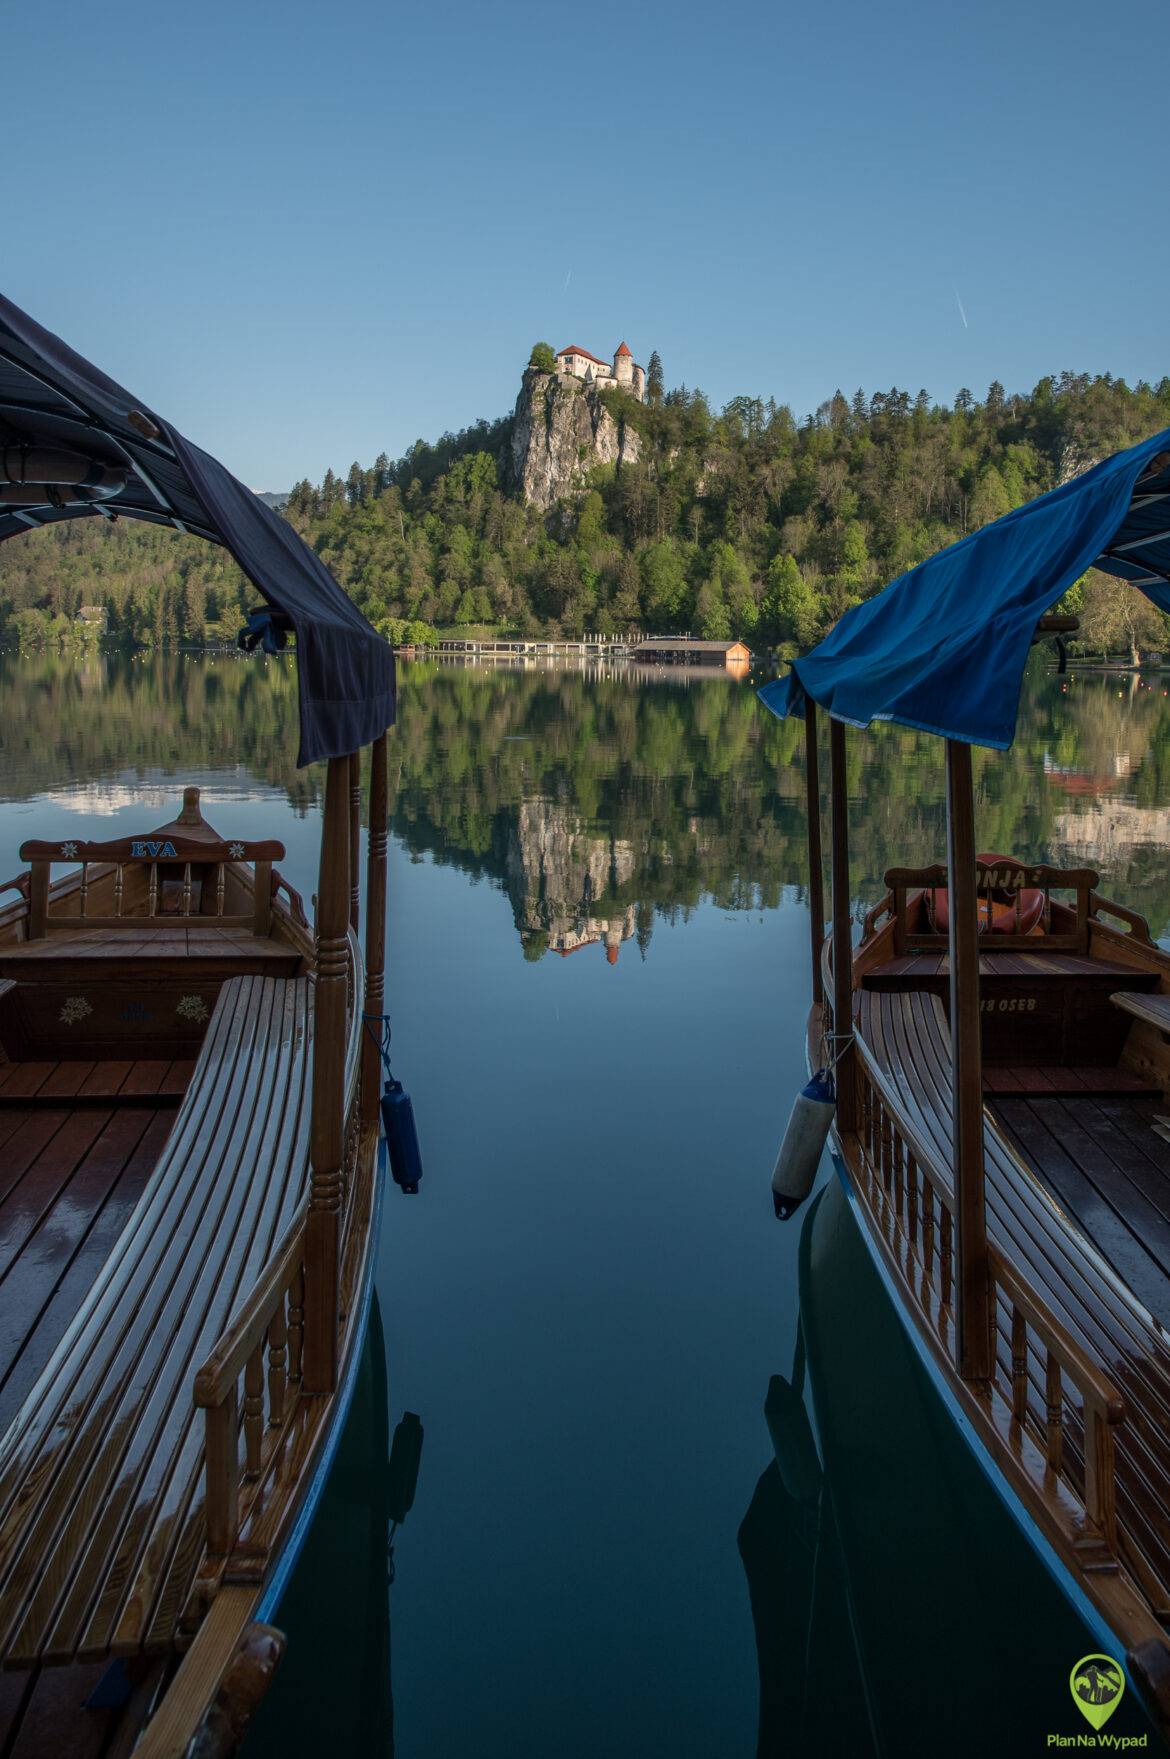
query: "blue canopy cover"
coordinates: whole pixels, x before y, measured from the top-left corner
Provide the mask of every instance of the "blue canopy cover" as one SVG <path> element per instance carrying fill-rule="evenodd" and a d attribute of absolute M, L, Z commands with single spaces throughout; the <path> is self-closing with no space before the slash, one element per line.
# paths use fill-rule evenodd
<path fill-rule="evenodd" d="M 779 716 L 802 715 L 808 697 L 836 718 L 862 727 L 879 718 L 971 743 L 1006 749 L 1013 739 L 1024 668 L 1038 621 L 1091 565 L 1138 585 L 1159 608 L 1170 613 L 1170 434 L 1170 429 L 1116 455 L 928 559 L 846 613 L 822 642 L 793 662 L 791 673 L 759 690 L 765 705 Z"/>
<path fill-rule="evenodd" d="M 4 297 L 0 300 L 0 483 L 39 449 L 63 448 L 92 462 L 95 482 L 104 476 L 120 486 L 101 496 L 87 478 L 64 494 L 49 485 L 43 499 L 21 495 L 16 503 L 0 498 L 0 541 L 53 522 L 80 517 L 128 517 L 173 527 L 225 546 L 271 608 L 282 614 L 296 634 L 300 731 L 299 765 L 345 755 L 375 740 L 395 719 L 395 668 L 393 650 L 361 614 L 319 558 L 287 522 L 215 460 Z"/>

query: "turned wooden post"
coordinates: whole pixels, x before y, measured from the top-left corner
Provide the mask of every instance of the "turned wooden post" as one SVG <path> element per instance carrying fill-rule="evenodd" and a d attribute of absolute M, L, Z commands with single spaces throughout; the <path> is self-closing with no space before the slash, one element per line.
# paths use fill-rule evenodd
<path fill-rule="evenodd" d="M 351 928 L 357 933 L 359 926 L 360 898 L 359 878 L 360 868 L 361 754 L 359 750 L 349 756 L 349 858 L 350 880 L 349 919 Z"/>
<path fill-rule="evenodd" d="M 946 741 L 947 782 L 950 1003 L 953 1119 L 952 1164 L 957 1265 L 955 1337 L 959 1372 L 964 1379 L 987 1380 L 992 1372 L 991 1300 L 985 1210 L 978 908 L 971 748 L 964 741 Z"/>
<path fill-rule="evenodd" d="M 34 860 L 31 864 L 27 934 L 29 940 L 44 938 L 47 933 L 47 921 L 50 884 L 50 862 L 46 860 Z"/>
<path fill-rule="evenodd" d="M 387 761 L 388 733 L 384 733 L 372 744 L 368 828 L 365 1015 L 381 1015 L 384 1004 L 385 924 L 387 888 L 387 824 L 388 820 Z M 364 1028 L 362 1055 L 362 1119 L 366 1125 L 378 1123 L 380 1087 L 379 1025 L 369 1020 Z"/>
<path fill-rule="evenodd" d="M 344 1077 L 347 1001 L 347 914 L 350 892 L 350 758 L 329 759 L 325 795 L 317 904 L 315 1000 L 312 1087 L 310 1203 L 305 1236 L 305 1302 L 303 1348 L 303 1389 L 308 1395 L 331 1392 L 336 1381 L 340 1218 L 342 1179 Z"/>
<path fill-rule="evenodd" d="M 852 935 L 848 837 L 848 796 L 844 723 L 830 716 L 831 852 L 833 987 L 833 1029 L 832 1054 L 835 1060 L 836 1112 L 837 1128 L 844 1134 L 857 1128 L 856 1080 L 852 1042 Z"/>
<path fill-rule="evenodd" d="M 816 706 L 810 697 L 805 700 L 806 811 L 808 856 L 810 929 L 812 948 L 812 990 L 814 1005 L 823 1001 L 821 958 L 825 932 L 824 916 L 823 864 L 822 859 L 817 715 Z"/>

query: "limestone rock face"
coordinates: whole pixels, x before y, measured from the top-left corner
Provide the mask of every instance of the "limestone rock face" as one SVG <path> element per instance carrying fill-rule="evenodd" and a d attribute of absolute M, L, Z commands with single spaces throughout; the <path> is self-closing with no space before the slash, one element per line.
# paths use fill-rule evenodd
<path fill-rule="evenodd" d="M 597 389 L 569 376 L 527 369 L 524 374 L 512 424 L 510 464 L 513 484 L 527 503 L 549 510 L 559 499 L 581 485 L 591 468 L 599 464 L 636 462 L 640 452 L 640 437 L 633 427 L 617 422 L 606 408 Z"/>

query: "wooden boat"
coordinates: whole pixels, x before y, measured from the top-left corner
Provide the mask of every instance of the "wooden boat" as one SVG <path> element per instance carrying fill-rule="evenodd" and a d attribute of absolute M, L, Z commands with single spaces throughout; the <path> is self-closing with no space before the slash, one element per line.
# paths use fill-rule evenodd
<path fill-rule="evenodd" d="M 759 1759 L 785 1752 L 936 1759 L 943 1744 L 949 1759 L 1045 1752 L 1048 1735 L 1078 1722 L 1067 1692 L 1071 1663 L 1107 1642 L 1090 1607 L 1064 1592 L 1036 1552 L 1021 1541 L 1018 1523 L 981 1468 L 961 1429 L 941 1412 L 936 1387 L 895 1308 L 852 1215 L 844 1180 L 826 1182 L 803 1212 L 798 1252 L 799 1321 L 792 1369 L 770 1379 L 763 1412 L 775 1455 L 760 1478 L 738 1535 L 756 1630 L 760 1680 Z M 1161 1750 L 1136 1694 L 1129 1693 L 1109 1722 L 1109 1734 Z"/>
<path fill-rule="evenodd" d="M 810 1060 L 837 1070 L 833 1150 L 859 1225 L 899 1313 L 932 1372 L 944 1406 L 1069 1594 L 1095 1611 L 1103 1636 L 1165 1735 L 1170 1725 L 1170 962 L 1136 912 L 1099 895 L 1097 873 L 999 857 L 978 860 L 971 744 L 1008 745 L 1030 640 L 1070 626 L 1048 613 L 1067 586 L 1093 561 L 1170 607 L 1170 431 L 1116 457 L 931 560 L 852 613 L 784 679 L 761 692 L 773 710 L 805 715 L 813 948 Z M 897 866 L 853 946 L 849 876 L 846 728 L 881 716 L 939 734 L 945 742 L 948 837 L 946 865 Z M 831 931 L 824 939 L 817 708 L 829 710 L 832 884 Z M 1015 907 L 1029 891 L 1043 900 L 1030 930 Z M 931 900 L 940 887 L 949 894 L 947 933 Z"/>
<path fill-rule="evenodd" d="M 0 915 L 0 1745 L 2 1754 L 206 1755 L 233 1752 L 279 1658 L 284 1640 L 271 1622 L 337 1446 L 367 1323 L 380 1196 L 377 1035 L 362 1020 L 381 1020 L 386 856 L 386 728 L 393 714 L 393 656 L 295 534 L 221 467 L 8 303 L 0 300 L 0 415 L 53 481 L 10 481 L 0 504 L 0 535 L 105 508 L 190 529 L 227 545 L 265 598 L 251 632 L 274 646 L 296 633 L 303 761 L 327 762 L 315 927 L 276 865 L 285 853 L 277 841 L 220 838 L 189 787 L 173 821 L 115 841 L 32 841 Z M 359 945 L 360 750 L 370 744 L 366 946 Z M 84 456 L 115 498 L 89 501 L 53 452 Z"/>

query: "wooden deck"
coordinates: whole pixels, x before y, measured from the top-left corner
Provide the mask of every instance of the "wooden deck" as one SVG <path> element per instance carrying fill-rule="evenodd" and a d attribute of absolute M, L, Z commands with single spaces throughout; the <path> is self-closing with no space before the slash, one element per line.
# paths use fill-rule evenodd
<path fill-rule="evenodd" d="M 1022 1098 L 1004 1092 L 994 1098 L 993 1113 L 1004 1134 L 1150 1313 L 1170 1330 L 1170 1142 L 1153 1128 L 1167 1113 L 1161 1096 L 1095 1096 L 1071 1092 Z"/>
<path fill-rule="evenodd" d="M 165 1144 L 189 1069 L 169 1063 L 82 1063 L 10 1064 L 0 1067 L 0 1436 L 5 1429 L 74 1317 L 138 1199 Z"/>

